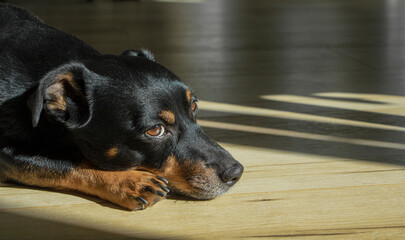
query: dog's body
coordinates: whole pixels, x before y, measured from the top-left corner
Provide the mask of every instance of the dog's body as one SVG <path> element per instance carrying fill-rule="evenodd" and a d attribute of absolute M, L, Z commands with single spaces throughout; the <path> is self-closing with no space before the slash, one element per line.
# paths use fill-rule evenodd
<path fill-rule="evenodd" d="M 153 204 L 165 196 L 169 190 L 200 199 L 209 199 L 221 194 L 231 187 L 242 175 L 243 167 L 228 153 L 204 134 L 196 122 L 197 107 L 196 99 L 187 86 L 172 73 L 154 61 L 152 54 L 145 50 L 129 50 L 118 56 L 101 54 L 77 38 L 52 28 L 27 11 L 10 5 L 0 4 L 0 180 L 51 188 L 76 190 L 100 197 L 130 209 L 142 209 Z"/>

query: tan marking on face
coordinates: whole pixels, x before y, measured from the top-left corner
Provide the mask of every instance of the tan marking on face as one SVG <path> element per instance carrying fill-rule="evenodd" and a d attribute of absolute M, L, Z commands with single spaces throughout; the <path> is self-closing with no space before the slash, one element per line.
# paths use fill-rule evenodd
<path fill-rule="evenodd" d="M 106 156 L 111 158 L 116 156 L 118 153 L 118 149 L 117 147 L 113 147 L 109 149 L 106 151 Z"/>
<path fill-rule="evenodd" d="M 187 173 L 184 165 L 182 168 L 174 156 L 170 156 L 167 160 L 165 165 L 160 174 L 169 181 L 170 181 L 169 184 L 173 187 L 182 191 L 183 192 L 188 193 L 192 191 L 192 188 L 190 184 L 186 181 L 187 177 Z M 193 174 L 190 171 L 189 174 Z"/>
<path fill-rule="evenodd" d="M 169 124 L 174 124 L 175 122 L 175 116 L 173 112 L 168 110 L 164 110 L 159 113 L 159 117 L 160 117 Z"/>
<path fill-rule="evenodd" d="M 180 166 L 180 165 L 174 156 L 169 156 L 164 165 L 161 169 L 152 169 L 144 167 L 138 167 L 137 170 L 142 170 L 146 171 L 151 172 L 159 176 L 166 178 L 169 182 L 169 186 L 174 187 L 177 189 L 181 190 L 181 192 L 187 193 L 192 191 L 192 188 L 190 184 L 186 180 L 188 174 L 192 174 L 191 172 L 187 172 L 185 166 Z"/>
<path fill-rule="evenodd" d="M 191 101 L 192 95 L 190 90 L 186 90 L 186 92 L 187 102 L 190 103 Z"/>
<path fill-rule="evenodd" d="M 207 168 L 203 162 L 198 162 L 186 161 L 179 163 L 174 156 L 170 156 L 166 161 L 163 167 L 157 170 L 153 169 L 139 168 L 156 174 L 165 178 L 169 181 L 169 186 L 172 190 L 174 189 L 175 191 L 191 197 L 203 199 L 209 199 L 219 195 L 214 192 L 212 194 L 211 191 L 216 191 L 215 189 L 219 184 L 219 180 L 214 169 L 210 168 Z"/>

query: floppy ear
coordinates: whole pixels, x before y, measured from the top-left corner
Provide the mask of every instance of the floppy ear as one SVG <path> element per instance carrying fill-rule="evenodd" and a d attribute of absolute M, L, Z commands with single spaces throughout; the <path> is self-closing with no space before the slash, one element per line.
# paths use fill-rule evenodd
<path fill-rule="evenodd" d="M 73 128 L 82 126 L 90 120 L 90 112 L 89 95 L 86 91 L 89 87 L 91 78 L 97 75 L 88 70 L 83 64 L 77 63 L 71 63 L 69 64 L 63 65 L 45 75 L 40 81 L 37 89 L 29 98 L 27 103 L 32 113 L 32 123 L 35 128 L 38 125 L 42 111 L 43 112 L 53 117 L 57 120 L 63 123 L 69 128 Z"/>
<path fill-rule="evenodd" d="M 134 50 L 130 49 L 132 50 L 127 50 L 122 53 L 121 55 L 124 56 L 144 57 L 152 61 L 155 61 L 153 54 L 148 50 L 146 49 Z"/>

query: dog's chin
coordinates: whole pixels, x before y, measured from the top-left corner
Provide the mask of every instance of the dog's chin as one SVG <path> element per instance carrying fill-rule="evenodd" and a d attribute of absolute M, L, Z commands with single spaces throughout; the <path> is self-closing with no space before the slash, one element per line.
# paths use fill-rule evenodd
<path fill-rule="evenodd" d="M 225 193 L 228 189 L 218 188 L 214 188 L 216 189 L 212 189 L 204 191 L 191 193 L 190 197 L 201 200 L 208 200 L 213 199 Z"/>
<path fill-rule="evenodd" d="M 215 198 L 223 194 L 228 190 L 226 189 L 222 189 L 220 188 L 207 190 L 201 191 L 202 190 L 190 192 L 185 192 L 175 188 L 170 188 L 170 194 L 173 195 L 181 196 L 182 198 L 192 200 L 210 200 Z"/>
<path fill-rule="evenodd" d="M 215 182 L 213 183 L 194 183 L 191 181 L 189 181 L 189 187 L 186 189 L 182 189 L 178 187 L 169 184 L 169 188 L 171 192 L 172 193 L 183 196 L 187 198 L 199 200 L 208 200 L 213 199 L 223 194 L 228 191 L 231 187 L 225 184 Z"/>

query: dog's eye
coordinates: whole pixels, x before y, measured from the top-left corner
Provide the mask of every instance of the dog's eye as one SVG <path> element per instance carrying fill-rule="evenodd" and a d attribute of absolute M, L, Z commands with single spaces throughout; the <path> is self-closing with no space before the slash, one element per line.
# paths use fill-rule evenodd
<path fill-rule="evenodd" d="M 156 125 L 151 129 L 146 132 L 149 136 L 158 137 L 162 137 L 165 133 L 165 129 L 163 125 L 159 124 L 157 125 Z"/>
<path fill-rule="evenodd" d="M 194 101 L 191 106 L 192 113 L 193 112 L 195 112 L 196 111 L 198 107 L 196 101 Z"/>

